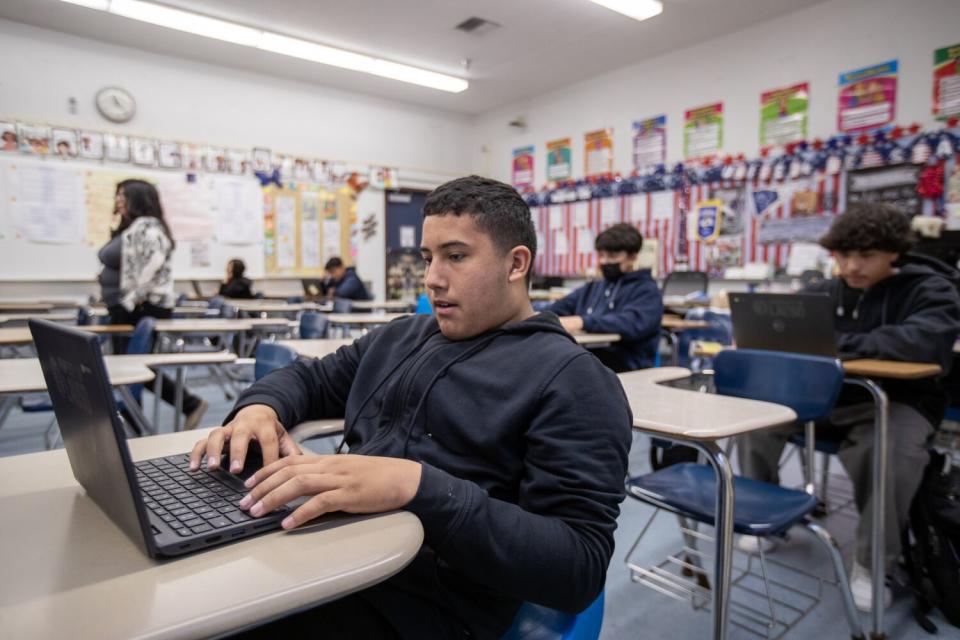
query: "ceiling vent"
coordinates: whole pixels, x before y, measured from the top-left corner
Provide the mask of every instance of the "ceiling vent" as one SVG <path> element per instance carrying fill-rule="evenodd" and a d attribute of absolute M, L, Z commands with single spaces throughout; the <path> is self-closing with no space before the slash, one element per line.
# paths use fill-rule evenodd
<path fill-rule="evenodd" d="M 501 27 L 499 24 L 479 17 L 472 17 L 455 26 L 456 29 L 476 36 L 484 36 Z"/>

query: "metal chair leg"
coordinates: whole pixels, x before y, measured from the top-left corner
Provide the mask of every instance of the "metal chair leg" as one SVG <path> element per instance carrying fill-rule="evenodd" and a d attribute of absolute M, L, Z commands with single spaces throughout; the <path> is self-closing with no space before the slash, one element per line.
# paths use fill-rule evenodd
<path fill-rule="evenodd" d="M 814 421 L 806 421 L 805 426 L 806 454 L 806 463 L 804 468 L 805 478 L 805 483 L 804 490 L 811 495 L 816 495 L 816 488 L 813 480 L 816 474 L 815 424 Z"/>
<path fill-rule="evenodd" d="M 837 587 L 844 602 L 844 611 L 850 630 L 852 638 L 862 640 L 864 637 L 860 618 L 855 606 L 850 588 L 849 581 L 837 543 L 828 531 L 817 523 L 806 520 L 802 523 L 804 528 L 813 533 L 820 542 L 826 549 L 832 562 L 837 583 Z"/>

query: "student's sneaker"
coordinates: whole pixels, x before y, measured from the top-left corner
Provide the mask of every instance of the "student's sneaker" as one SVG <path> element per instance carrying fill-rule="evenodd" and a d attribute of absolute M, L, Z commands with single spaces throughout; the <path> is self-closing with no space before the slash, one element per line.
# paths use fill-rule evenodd
<path fill-rule="evenodd" d="M 206 412 L 209 406 L 208 402 L 200 398 L 199 402 L 193 410 L 186 414 L 184 428 L 188 430 L 192 430 L 198 426 L 202 418 Z"/>
<path fill-rule="evenodd" d="M 856 562 L 854 562 L 850 577 L 850 586 L 855 605 L 857 609 L 863 612 L 872 612 L 873 583 L 870 571 Z M 892 591 L 889 586 L 884 586 L 884 608 L 889 607 L 892 601 Z"/>
<path fill-rule="evenodd" d="M 769 537 L 760 537 L 745 535 L 740 535 L 736 545 L 739 550 L 750 555 L 759 555 L 761 548 L 764 553 L 772 550 L 776 545 L 775 541 Z"/>

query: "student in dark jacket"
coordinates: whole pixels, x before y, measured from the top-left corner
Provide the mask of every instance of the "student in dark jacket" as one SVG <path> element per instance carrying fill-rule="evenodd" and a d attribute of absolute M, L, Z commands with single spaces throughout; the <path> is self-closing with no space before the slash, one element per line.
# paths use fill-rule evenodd
<path fill-rule="evenodd" d="M 958 271 L 934 259 L 908 253 L 912 243 L 909 219 L 894 209 L 878 204 L 853 205 L 836 219 L 821 244 L 835 254 L 841 277 L 814 284 L 807 291 L 829 295 L 834 307 L 838 352 L 852 357 L 935 363 L 947 374 L 952 362 L 952 349 L 960 330 L 960 300 L 957 293 Z M 888 476 L 885 500 L 885 551 L 887 572 L 892 568 L 901 551 L 900 534 L 907 524 L 909 508 L 928 462 L 927 443 L 943 417 L 947 400 L 938 378 L 913 381 L 880 381 L 889 398 Z M 857 551 L 851 578 L 851 587 L 857 607 L 869 611 L 872 603 L 872 579 L 869 568 L 873 500 L 872 465 L 874 406 L 866 390 L 846 386 L 827 424 L 817 432 L 844 440 L 838 455 L 852 479 L 860 516 L 857 532 Z M 787 436 L 803 428 L 799 425 L 755 433 L 741 440 L 740 463 L 746 476 L 778 483 L 778 462 Z"/>
<path fill-rule="evenodd" d="M 229 298 L 242 299 L 251 299 L 255 297 L 252 288 L 252 281 L 244 277 L 245 269 L 245 265 L 243 261 L 239 259 L 231 259 L 227 265 L 225 280 L 221 284 L 219 290 L 219 295 Z"/>
<path fill-rule="evenodd" d="M 622 339 L 608 348 L 593 350 L 601 361 L 616 372 L 653 367 L 659 342 L 661 320 L 663 313 L 661 294 L 648 269 L 635 270 L 634 266 L 642 244 L 642 237 L 636 228 L 628 224 L 616 224 L 597 235 L 595 245 L 603 278 L 588 283 L 547 308 L 559 316 L 564 327 L 570 332 L 585 331 L 591 333 L 619 333 Z"/>
<path fill-rule="evenodd" d="M 346 267 L 340 257 L 331 257 L 324 266 L 328 276 L 324 284 L 325 293 L 329 299 L 340 298 L 355 300 L 367 300 L 372 299 L 364 284 L 360 279 L 354 267 Z"/>
<path fill-rule="evenodd" d="M 323 360 L 301 361 L 267 375 L 244 392 L 223 426 L 193 448 L 191 465 L 198 467 L 204 454 L 214 468 L 228 440 L 231 471 L 241 471 L 250 439 L 259 440 L 265 465 L 251 480 L 251 494 L 239 504 L 257 516 L 302 495 L 310 498 L 282 523 L 289 530 L 328 512 L 374 513 L 403 508 L 417 515 L 424 526 L 425 542 L 411 565 L 389 580 L 353 595 L 280 622 L 264 631 L 266 638 L 313 629 L 326 637 L 500 639 L 524 600 L 575 613 L 589 605 L 603 588 L 624 487 L 632 415 L 616 376 L 572 339 L 552 312 L 534 313 L 526 291 L 537 244 L 529 209 L 513 187 L 474 175 L 439 186 L 425 201 L 421 251 L 428 267 L 424 279 L 435 314 L 404 317 L 369 333 Z M 285 428 L 319 417 L 344 417 L 347 455 L 302 455 Z"/>

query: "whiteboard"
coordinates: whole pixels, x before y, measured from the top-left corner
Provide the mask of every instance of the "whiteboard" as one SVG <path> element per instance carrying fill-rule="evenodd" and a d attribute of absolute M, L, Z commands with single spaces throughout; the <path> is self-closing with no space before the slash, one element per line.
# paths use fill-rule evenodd
<path fill-rule="evenodd" d="M 116 182 L 126 178 L 142 178 L 158 186 L 166 218 L 177 244 L 173 257 L 172 270 L 175 279 L 223 279 L 226 262 L 234 257 L 245 261 L 249 277 L 260 278 L 264 276 L 263 225 L 263 199 L 258 180 L 252 176 L 197 174 L 190 181 L 185 171 L 169 171 L 87 161 L 67 160 L 53 157 L 39 158 L 13 154 L 0 157 L 0 280 L 43 280 L 94 281 L 101 267 L 96 253 L 108 237 Z"/>

